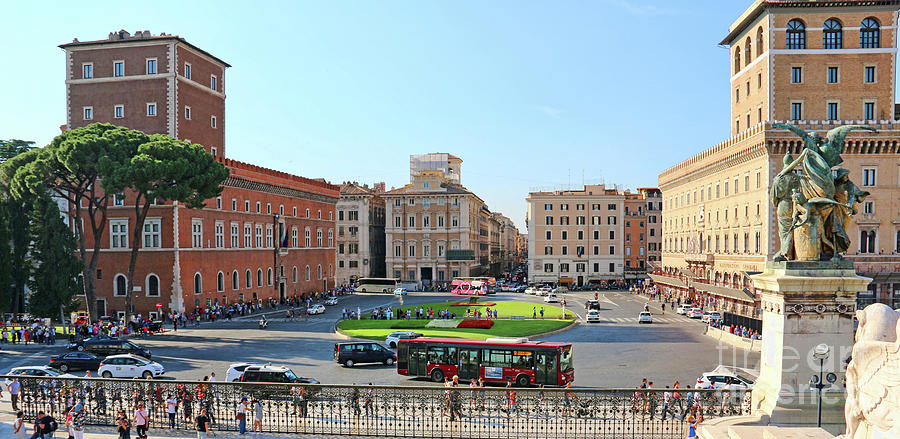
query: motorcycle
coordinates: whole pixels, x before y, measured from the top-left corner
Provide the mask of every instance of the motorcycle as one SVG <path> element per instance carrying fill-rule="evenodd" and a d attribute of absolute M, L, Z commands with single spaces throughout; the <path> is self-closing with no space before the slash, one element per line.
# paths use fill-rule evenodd
<path fill-rule="evenodd" d="M 259 329 L 263 329 L 267 328 L 268 323 L 266 319 L 264 318 L 259 320 Z"/>

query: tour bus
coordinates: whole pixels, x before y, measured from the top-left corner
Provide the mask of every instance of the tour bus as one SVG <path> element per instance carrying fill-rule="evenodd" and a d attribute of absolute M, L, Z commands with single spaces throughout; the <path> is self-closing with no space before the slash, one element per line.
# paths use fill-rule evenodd
<path fill-rule="evenodd" d="M 457 278 L 451 282 L 451 293 L 459 295 L 488 295 L 489 287 L 486 282 L 471 280 L 465 280 Z"/>
<path fill-rule="evenodd" d="M 429 377 L 432 381 L 441 382 L 444 378 L 456 375 L 462 380 L 482 378 L 485 382 L 504 383 L 509 380 L 521 387 L 532 385 L 563 386 L 574 381 L 574 372 L 572 343 L 531 342 L 526 339 L 506 338 L 491 338 L 484 340 L 421 337 L 399 340 L 397 350 L 397 370 L 400 375 Z"/>
<path fill-rule="evenodd" d="M 369 292 L 392 293 L 400 284 L 398 279 L 390 278 L 360 278 L 357 282 L 356 292 Z"/>

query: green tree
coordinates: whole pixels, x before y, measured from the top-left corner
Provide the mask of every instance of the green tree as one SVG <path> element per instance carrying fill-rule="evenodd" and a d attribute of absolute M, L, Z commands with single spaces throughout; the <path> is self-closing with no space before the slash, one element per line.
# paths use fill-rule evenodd
<path fill-rule="evenodd" d="M 27 231 L 28 223 L 27 217 L 29 200 L 16 199 L 10 195 L 9 188 L 6 182 L 0 182 L 0 238 L 0 309 L 16 312 L 24 312 L 24 297 L 25 289 L 30 273 L 30 267 L 27 262 L 29 244 Z M 8 160 L 33 149 L 34 142 L 14 139 L 12 140 L 0 140 L 0 166 Z"/>
<path fill-rule="evenodd" d="M 8 182 L 11 195 L 20 200 L 43 195 L 48 191 L 67 200 L 72 211 L 80 258 L 83 262 L 82 274 L 88 312 L 92 321 L 97 319 L 95 274 L 100 252 L 100 247 L 107 224 L 107 209 L 110 198 L 125 188 L 116 185 L 119 180 L 105 178 L 121 168 L 129 165 L 139 146 L 149 140 L 149 136 L 141 132 L 106 124 L 95 123 L 87 126 L 67 131 L 53 139 L 46 147 L 25 152 L 6 161 L 0 168 L 0 181 Z M 85 225 L 90 228 L 90 241 L 86 238 Z M 92 245 L 92 252 L 88 253 L 88 244 Z"/>
<path fill-rule="evenodd" d="M 16 139 L 4 140 L 0 139 L 0 163 L 1 163 L 24 152 L 34 149 L 34 142 Z"/>
<path fill-rule="evenodd" d="M 39 317 L 51 317 L 58 315 L 65 322 L 65 315 L 78 307 L 78 302 L 74 297 L 79 287 L 77 279 L 83 268 L 83 263 L 76 255 L 76 245 L 74 236 L 63 220 L 56 202 L 50 196 L 45 195 L 35 198 L 30 216 L 30 228 L 32 277 L 29 284 L 31 291 L 28 302 L 28 311 Z"/>
<path fill-rule="evenodd" d="M 222 184 L 228 176 L 228 170 L 201 146 L 172 138 L 161 134 L 150 135 L 149 141 L 138 146 L 137 152 L 126 166 L 119 167 L 110 175 L 106 177 L 111 185 L 126 188 L 128 194 L 127 204 L 133 204 L 135 220 L 131 235 L 131 251 L 127 276 L 127 285 L 125 293 L 126 309 L 126 321 L 130 319 L 133 302 L 133 281 L 140 248 L 143 246 L 142 235 L 145 221 L 152 205 L 164 201 L 184 203 L 188 208 L 197 209 L 204 207 L 205 200 L 219 196 L 222 191 Z"/>

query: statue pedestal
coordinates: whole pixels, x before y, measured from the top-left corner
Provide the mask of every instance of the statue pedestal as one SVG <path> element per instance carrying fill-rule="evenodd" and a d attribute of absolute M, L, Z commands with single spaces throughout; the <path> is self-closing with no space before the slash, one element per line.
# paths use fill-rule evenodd
<path fill-rule="evenodd" d="M 871 279 L 858 276 L 850 261 L 787 261 L 767 263 L 764 273 L 751 276 L 757 292 L 760 296 L 763 313 L 761 359 L 761 372 L 752 392 L 753 413 L 770 417 L 770 423 L 776 425 L 807 424 L 816 421 L 817 392 L 809 386 L 810 377 L 819 374 L 819 361 L 813 357 L 814 349 L 818 344 L 827 344 L 831 350 L 824 362 L 824 371 L 837 373 L 838 378 L 834 385 L 823 392 L 823 424 L 843 424 L 843 412 L 845 359 L 850 355 L 853 343 L 853 320 L 857 292 L 865 291 Z"/>

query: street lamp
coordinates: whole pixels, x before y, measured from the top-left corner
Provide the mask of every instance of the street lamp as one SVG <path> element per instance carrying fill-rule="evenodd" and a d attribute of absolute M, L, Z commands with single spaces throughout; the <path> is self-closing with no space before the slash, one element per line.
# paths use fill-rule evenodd
<path fill-rule="evenodd" d="M 824 361 L 828 358 L 830 350 L 829 346 L 823 343 L 818 345 L 814 349 L 813 358 L 819 360 L 820 364 L 820 369 L 818 375 L 814 374 L 810 379 L 810 386 L 816 389 L 818 393 L 817 418 L 817 427 L 821 428 L 822 420 L 822 390 L 831 386 L 836 381 L 837 377 L 835 373 L 830 372 L 823 377 Z"/>

